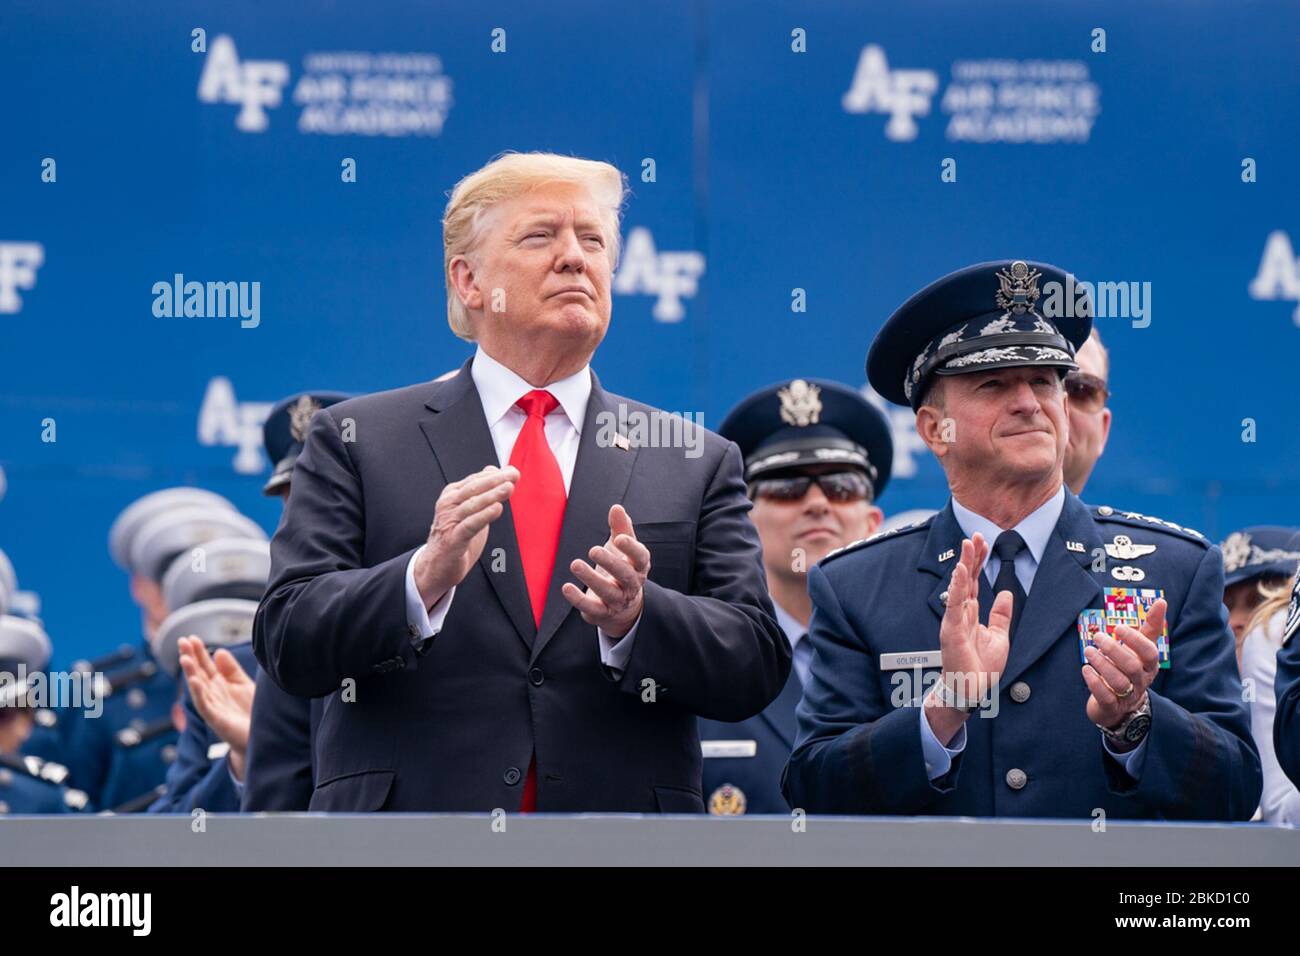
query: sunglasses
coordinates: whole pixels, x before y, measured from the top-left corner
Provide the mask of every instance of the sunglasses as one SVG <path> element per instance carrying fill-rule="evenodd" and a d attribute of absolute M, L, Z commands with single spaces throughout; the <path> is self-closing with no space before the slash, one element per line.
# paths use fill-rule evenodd
<path fill-rule="evenodd" d="M 751 484 L 751 497 L 761 497 L 776 501 L 788 502 L 799 501 L 806 495 L 815 481 L 830 502 L 841 503 L 869 500 L 871 489 L 867 478 L 860 471 L 844 471 L 813 475 L 798 475 L 790 477 L 759 479 Z"/>
<path fill-rule="evenodd" d="M 1064 380 L 1064 388 L 1073 406 L 1087 413 L 1096 413 L 1102 410 L 1110 394 L 1106 382 L 1097 376 L 1078 370 L 1073 370 L 1068 372 Z"/>

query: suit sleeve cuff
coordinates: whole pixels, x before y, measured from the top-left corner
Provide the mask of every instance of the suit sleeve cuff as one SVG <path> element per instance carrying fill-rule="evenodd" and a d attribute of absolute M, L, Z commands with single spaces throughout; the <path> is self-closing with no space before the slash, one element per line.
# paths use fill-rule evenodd
<path fill-rule="evenodd" d="M 440 632 L 452 602 L 456 588 L 452 587 L 431 609 L 426 610 L 414 578 L 414 565 L 424 549 L 423 546 L 414 552 L 407 565 L 405 576 L 405 596 L 406 614 L 412 642 L 418 649 L 427 640 Z"/>
<path fill-rule="evenodd" d="M 637 619 L 623 638 L 612 638 L 600 628 L 596 629 L 601 663 L 612 671 L 617 678 L 621 678 L 631 657 L 634 641 L 642 615 L 638 615 Z"/>

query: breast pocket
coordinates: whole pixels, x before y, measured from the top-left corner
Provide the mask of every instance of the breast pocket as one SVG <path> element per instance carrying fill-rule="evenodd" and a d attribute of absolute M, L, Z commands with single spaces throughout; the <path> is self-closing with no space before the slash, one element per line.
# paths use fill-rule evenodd
<path fill-rule="evenodd" d="M 650 522 L 634 525 L 637 538 L 651 553 L 651 565 L 649 579 L 663 587 L 685 593 L 689 592 L 693 573 L 696 523 L 691 521 L 674 522 Z"/>

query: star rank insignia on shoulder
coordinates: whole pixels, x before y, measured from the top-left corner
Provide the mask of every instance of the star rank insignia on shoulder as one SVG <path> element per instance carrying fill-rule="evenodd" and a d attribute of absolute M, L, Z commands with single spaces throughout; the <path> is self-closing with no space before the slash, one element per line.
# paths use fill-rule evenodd
<path fill-rule="evenodd" d="M 1202 533 L 1192 528 L 1151 516 L 1132 511 L 1122 511 L 1107 505 L 1089 506 L 1094 516 L 1103 520 L 1123 523 L 1135 527 L 1166 531 L 1175 533 L 1200 544 L 1205 547 L 1209 547 L 1210 543 Z M 1138 549 L 1151 545 L 1134 545 L 1131 539 L 1126 536 L 1117 535 L 1112 543 L 1106 546 L 1107 553 L 1112 557 L 1129 560 L 1152 552 Z M 1125 552 L 1120 554 L 1111 551 L 1112 547 Z M 1123 541 L 1128 541 L 1128 546 L 1124 545 Z M 1131 547 L 1134 553 L 1128 553 Z"/>

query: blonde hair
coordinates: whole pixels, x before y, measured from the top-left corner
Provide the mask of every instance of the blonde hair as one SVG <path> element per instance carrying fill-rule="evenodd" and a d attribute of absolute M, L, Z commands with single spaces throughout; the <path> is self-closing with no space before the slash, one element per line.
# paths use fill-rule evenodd
<path fill-rule="evenodd" d="M 621 245 L 620 218 L 627 191 L 626 178 L 616 167 L 608 163 L 543 152 L 506 152 L 496 157 L 486 165 L 461 179 L 452 190 L 443 218 L 444 246 L 444 276 L 446 287 L 448 324 L 457 336 L 470 341 L 474 339 L 469 313 L 455 291 L 451 275 L 452 258 L 470 255 L 482 238 L 486 214 L 497 204 L 520 196 L 545 183 L 562 182 L 586 186 L 599 207 L 606 234 L 606 248 L 612 271 L 616 267 Z"/>
<path fill-rule="evenodd" d="M 1284 609 L 1288 606 L 1294 578 L 1288 578 L 1272 586 L 1264 581 L 1258 582 L 1257 589 L 1264 599 L 1252 614 L 1244 633 L 1248 633 L 1267 623 L 1277 611 Z"/>

